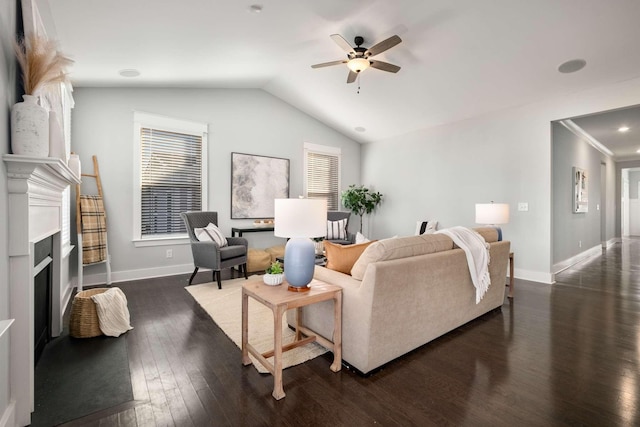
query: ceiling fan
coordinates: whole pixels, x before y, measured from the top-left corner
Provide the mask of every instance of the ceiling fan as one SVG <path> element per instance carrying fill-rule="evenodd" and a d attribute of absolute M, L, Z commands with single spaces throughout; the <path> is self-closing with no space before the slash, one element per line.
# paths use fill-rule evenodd
<path fill-rule="evenodd" d="M 402 67 L 381 61 L 369 59 L 393 47 L 402 41 L 399 36 L 394 35 L 376 44 L 370 48 L 360 47 L 364 42 L 364 38 L 360 36 L 356 36 L 354 40 L 356 47 L 352 47 L 340 34 L 334 34 L 330 36 L 338 46 L 347 52 L 347 59 L 334 61 L 312 65 L 311 68 L 319 68 L 342 64 L 346 64 L 350 71 L 347 78 L 347 83 L 353 83 L 356 79 L 359 73 L 370 67 L 389 72 L 397 73 Z"/>

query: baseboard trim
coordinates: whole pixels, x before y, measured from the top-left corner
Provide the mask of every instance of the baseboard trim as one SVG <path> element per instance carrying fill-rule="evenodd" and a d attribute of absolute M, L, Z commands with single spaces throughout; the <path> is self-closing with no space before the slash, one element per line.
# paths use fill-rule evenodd
<path fill-rule="evenodd" d="M 559 273 L 585 260 L 595 256 L 601 255 L 603 248 L 602 243 L 563 261 L 557 263 L 552 266 L 552 272 L 554 275 Z M 612 239 L 606 243 L 608 244 L 615 239 Z M 614 244 L 615 242 L 610 243 Z"/>
<path fill-rule="evenodd" d="M 112 271 L 111 276 L 111 282 L 120 282 L 145 279 L 190 273 L 194 270 L 193 264 L 185 264 L 180 265 L 157 267 L 146 269 L 131 270 L 115 272 L 117 271 Z M 83 275 L 83 286 L 91 286 L 105 284 L 106 282 L 106 273 L 99 273 L 101 274 Z"/>
<path fill-rule="evenodd" d="M 552 274 L 543 272 L 526 270 L 514 268 L 514 277 L 518 279 L 542 283 L 547 284 L 553 284 L 554 282 Z"/>
<path fill-rule="evenodd" d="M 15 408 L 16 404 L 15 400 L 11 400 L 8 405 L 0 419 L 0 427 L 12 427 L 16 426 L 15 415 Z"/>

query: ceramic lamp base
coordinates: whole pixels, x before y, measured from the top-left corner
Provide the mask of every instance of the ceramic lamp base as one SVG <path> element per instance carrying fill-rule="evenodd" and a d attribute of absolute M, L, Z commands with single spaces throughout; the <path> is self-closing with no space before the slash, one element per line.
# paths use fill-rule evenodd
<path fill-rule="evenodd" d="M 286 243 L 284 262 L 285 278 L 290 287 L 301 288 L 300 291 L 308 290 L 307 286 L 313 278 L 315 266 L 315 248 L 313 242 L 307 238 L 292 238 Z"/>

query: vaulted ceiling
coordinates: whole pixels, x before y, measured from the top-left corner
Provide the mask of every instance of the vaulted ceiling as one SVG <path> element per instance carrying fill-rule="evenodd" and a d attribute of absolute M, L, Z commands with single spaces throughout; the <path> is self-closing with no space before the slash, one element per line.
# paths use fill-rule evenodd
<path fill-rule="evenodd" d="M 640 24 L 640 3 L 636 0 L 494 0 L 490 1 L 464 0 L 247 0 L 49 0 L 50 10 L 43 13 L 46 26 L 54 31 L 63 51 L 75 59 L 71 77 L 75 86 L 136 86 L 226 88 L 262 88 L 359 142 L 372 142 L 557 95 L 640 77 Z M 312 70 L 311 64 L 346 58 L 346 54 L 329 38 L 335 32 L 351 43 L 356 35 L 364 37 L 366 48 L 396 33 L 404 41 L 376 58 L 403 67 L 395 74 L 368 68 L 354 84 L 346 84 L 347 65 Z M 557 69 L 562 62 L 577 58 L 586 60 L 587 66 L 574 74 L 561 74 Z M 120 70 L 137 69 L 139 77 L 121 77 Z"/>

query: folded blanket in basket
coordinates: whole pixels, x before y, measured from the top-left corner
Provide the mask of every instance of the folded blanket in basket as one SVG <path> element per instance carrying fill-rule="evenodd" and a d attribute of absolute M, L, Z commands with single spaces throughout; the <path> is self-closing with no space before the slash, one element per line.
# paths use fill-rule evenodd
<path fill-rule="evenodd" d="M 106 231 L 106 220 L 104 207 L 102 197 L 97 195 L 80 195 L 81 222 L 82 226 L 83 260 L 83 264 L 90 264 L 100 262 L 106 260 L 107 255 L 106 244 L 107 240 Z"/>
<path fill-rule="evenodd" d="M 134 328 L 130 324 L 130 319 L 126 297 L 122 291 L 117 288 L 111 288 L 102 293 L 91 296 L 96 306 L 100 329 L 105 335 L 116 337 Z"/>

